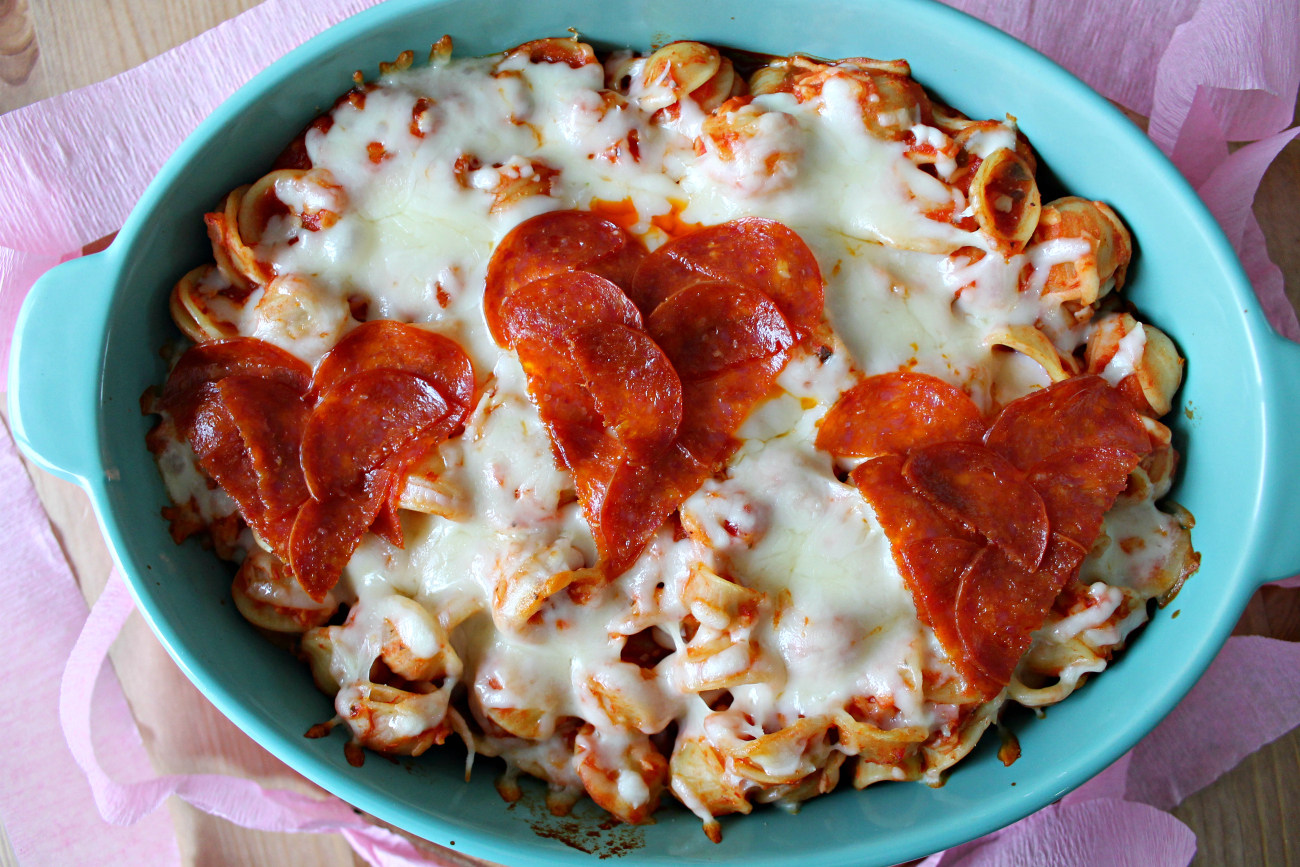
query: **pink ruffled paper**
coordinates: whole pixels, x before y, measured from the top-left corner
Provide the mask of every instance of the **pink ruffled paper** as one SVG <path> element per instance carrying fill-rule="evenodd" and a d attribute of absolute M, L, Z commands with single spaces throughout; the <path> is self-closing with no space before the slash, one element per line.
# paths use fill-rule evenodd
<path fill-rule="evenodd" d="M 67 660 L 59 695 L 59 719 L 73 757 L 87 777 L 99 814 L 112 825 L 132 825 L 155 813 L 168 797 L 175 794 L 195 807 L 246 828 L 285 833 L 341 833 L 364 860 L 375 867 L 471 867 L 486 863 L 447 852 L 436 857 L 422 851 L 402 836 L 365 820 L 344 802 L 335 798 L 317 799 L 294 792 L 264 789 L 251 780 L 216 774 L 195 774 L 158 777 L 127 785 L 115 781 L 102 766 L 92 743 L 92 719 L 98 719 L 91 706 L 91 689 L 111 645 L 134 606 L 124 581 L 116 569 L 89 615 Z"/>
<path fill-rule="evenodd" d="M 193 129 L 235 90 L 277 58 L 328 27 L 372 5 L 379 0 L 269 0 L 132 70 L 96 84 L 0 115 L 0 282 L 0 382 L 6 382 L 12 331 L 23 297 L 39 275 L 86 245 L 117 230 L 158 170 Z"/>
<path fill-rule="evenodd" d="M 950 4 L 1005 30 L 1060 63 L 1105 96 L 1149 118 L 1149 134 L 1190 181 L 1219 220 L 1238 253 L 1269 321 L 1286 337 L 1300 341 L 1300 323 L 1286 296 L 1281 272 L 1268 258 L 1264 237 L 1250 209 L 1264 169 L 1297 131 L 1282 131 L 1292 123 L 1300 77 L 1300 0 L 1073 0 L 1051 3 L 1024 3 L 1001 0 L 945 0 Z M 1229 156 L 1229 142 L 1262 140 Z"/>
<path fill-rule="evenodd" d="M 0 703 L 0 727 L 6 734 L 0 745 L 3 783 L 0 787 L 0 817 L 21 865 L 147 864 L 162 867 L 181 863 L 174 830 L 166 813 L 156 813 L 132 828 L 112 827 L 96 821 L 93 793 L 67 749 L 58 741 L 59 714 L 52 692 L 87 615 L 86 606 L 8 432 L 0 426 L 0 549 L 5 552 L 5 568 L 0 571 L 0 597 L 5 600 L 6 652 L 0 666 L 0 690 L 8 699 Z M 111 668 L 95 667 L 82 682 L 82 699 L 95 719 L 103 756 L 112 763 L 108 770 L 122 779 L 142 779 L 152 774 L 135 722 Z M 145 852 L 148 861 L 135 861 Z"/>
<path fill-rule="evenodd" d="M 1300 0 L 1079 0 L 1048 4 L 965 0 L 954 4 L 1019 37 L 1060 62 L 1105 95 L 1151 118 L 1151 135 L 1196 186 L 1236 247 L 1270 321 L 1285 335 L 1300 340 L 1300 328 L 1249 206 L 1265 168 L 1296 131 L 1287 131 L 1300 77 Z M 0 182 L 0 375 L 4 375 L 13 320 L 28 288 L 40 273 L 119 226 L 157 169 L 203 117 L 270 60 L 375 0 L 267 0 L 262 5 L 120 77 L 0 117 L 0 151 L 7 156 Z M 162 778 L 127 786 L 113 780 L 147 778 L 148 766 L 112 670 L 101 672 L 103 653 L 130 608 L 123 584 L 115 579 L 100 600 L 66 672 L 62 711 L 72 755 L 43 738 L 0 741 L 0 764 L 25 784 L 0 788 L 0 814 L 23 864 L 177 864 L 176 846 L 166 819 L 152 810 L 172 793 L 250 828 L 343 833 L 367 863 L 389 866 L 467 862 L 453 852 L 431 862 L 404 838 L 365 822 L 340 802 L 264 790 L 249 781 L 206 775 Z M 1212 781 L 1249 753 L 1300 723 L 1300 645 L 1252 637 L 1231 639 L 1200 684 L 1163 724 L 1127 756 L 1058 804 L 997 833 L 925 860 L 926 867 L 991 867 L 1005 865 L 1186 865 L 1196 846 L 1190 830 L 1162 811 Z M 0 447 L 0 541 L 22 567 L 0 573 L 0 589 L 9 599 L 41 601 L 31 615 L 13 622 L 38 631 L 0 670 L 5 686 L 52 681 L 85 609 L 6 435 Z M 31 701 L 7 730 L 46 734 L 54 719 L 53 703 L 26 689 Z M 129 830 L 100 826 L 88 835 L 92 799 L 107 818 L 137 824 Z M 97 730 L 113 767 L 100 771 L 90 739 L 91 718 Z M 1219 710 L 1224 704 L 1251 711 L 1227 727 Z M 74 753 L 92 785 L 87 788 L 70 765 Z M 1257 140 L 1231 155 L 1227 141 Z"/>

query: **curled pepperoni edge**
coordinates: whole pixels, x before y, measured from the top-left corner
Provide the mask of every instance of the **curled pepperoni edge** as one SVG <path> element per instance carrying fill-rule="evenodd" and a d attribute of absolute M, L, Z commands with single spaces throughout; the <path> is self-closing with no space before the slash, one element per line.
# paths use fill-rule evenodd
<path fill-rule="evenodd" d="M 490 333 L 499 345 L 511 345 L 500 309 L 509 295 L 535 281 L 571 271 L 583 271 L 604 278 L 621 287 L 629 287 L 632 277 L 646 253 L 640 242 L 623 228 L 591 212 L 571 210 L 548 212 L 526 220 L 510 231 L 496 247 L 488 265 L 483 306 Z M 576 249 L 565 245 L 576 237 L 580 240 Z"/>
<path fill-rule="evenodd" d="M 981 442 L 986 429 L 979 409 L 964 391 L 934 376 L 910 372 L 891 372 L 870 377 L 843 393 L 821 422 L 816 441 L 816 447 L 835 456 L 872 458 L 888 454 L 905 454 L 916 448 L 946 442 Z"/>
<path fill-rule="evenodd" d="M 947 442 L 925 446 L 910 453 L 903 466 L 903 475 L 911 486 L 939 511 L 989 540 L 1024 568 L 1032 570 L 1037 568 L 1046 550 L 1050 531 L 1045 507 L 1039 494 L 1024 478 L 1022 474 L 992 450 L 975 443 Z"/>
<path fill-rule="evenodd" d="M 762 218 L 750 217 L 703 228 L 670 241 L 649 255 L 637 270 L 630 288 L 630 295 L 644 313 L 648 314 L 679 291 L 701 282 L 717 282 L 740 285 L 763 292 L 778 306 L 801 342 L 820 327 L 824 314 L 824 283 L 815 256 L 798 234 L 779 222 Z"/>

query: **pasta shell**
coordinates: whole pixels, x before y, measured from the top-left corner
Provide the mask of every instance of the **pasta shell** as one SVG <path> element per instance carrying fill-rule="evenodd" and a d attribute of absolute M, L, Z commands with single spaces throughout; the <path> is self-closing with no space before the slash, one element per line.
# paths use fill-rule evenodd
<path fill-rule="evenodd" d="M 1163 332 L 1147 323 L 1144 327 L 1146 342 L 1142 357 L 1135 371 L 1148 405 L 1159 418 L 1172 410 L 1172 400 L 1182 381 L 1184 362 L 1170 338 Z"/>
<path fill-rule="evenodd" d="M 1026 355 L 1043 367 L 1053 382 L 1059 382 L 1075 374 L 1073 359 L 1067 359 L 1062 357 L 1050 339 L 1037 327 L 1025 325 L 1011 325 L 987 338 L 984 344 L 1003 346 Z"/>
<path fill-rule="evenodd" d="M 1015 253 L 1023 249 L 1033 234 L 1037 225 L 1041 208 L 1040 194 L 1031 168 L 1023 158 L 1011 150 L 1004 148 L 995 152 L 981 162 L 970 185 L 970 200 L 981 229 L 994 240 L 1004 252 Z"/>
<path fill-rule="evenodd" d="M 717 74 L 722 65 L 722 57 L 716 49 L 698 42 L 681 41 L 668 44 L 651 54 L 643 67 L 641 85 L 648 96 L 642 99 L 642 106 L 649 111 L 667 107 L 706 84 Z"/>
<path fill-rule="evenodd" d="M 383 619 L 380 657 L 392 672 L 409 681 L 432 681 L 450 674 L 458 675 L 461 668 L 460 663 L 439 623 L 425 606 L 399 594 L 381 600 L 379 614 Z"/>
<path fill-rule="evenodd" d="M 1084 306 L 1091 305 L 1114 289 L 1122 288 L 1132 253 L 1131 235 L 1111 208 L 1103 203 L 1071 196 L 1056 200 L 1044 206 L 1032 239 L 1036 244 L 1055 239 L 1078 239 L 1086 242 L 1088 252 L 1070 261 L 1052 263 L 1047 274 L 1039 278 L 1043 294 L 1054 296 L 1062 301 L 1075 301 Z"/>
<path fill-rule="evenodd" d="M 169 300 L 169 309 L 175 323 L 185 335 L 196 343 L 239 336 L 237 324 L 229 318 L 241 308 L 230 297 L 222 298 L 223 289 L 233 289 L 218 269 L 212 265 L 203 265 L 187 273 L 174 287 Z"/>
<path fill-rule="evenodd" d="M 332 594 L 327 594 L 322 602 L 316 603 L 303 591 L 286 565 L 269 552 L 256 548 L 248 554 L 232 582 L 231 592 L 238 611 L 253 625 L 274 632 L 298 634 L 323 625 L 331 618 L 339 606 Z"/>

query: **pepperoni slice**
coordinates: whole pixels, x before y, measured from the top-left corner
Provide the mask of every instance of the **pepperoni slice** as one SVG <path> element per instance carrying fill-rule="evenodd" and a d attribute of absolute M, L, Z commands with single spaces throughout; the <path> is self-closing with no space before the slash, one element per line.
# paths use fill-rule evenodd
<path fill-rule="evenodd" d="M 1038 491 L 1045 505 L 1049 523 L 1053 531 L 1073 540 L 1085 549 L 1090 549 L 1100 530 L 1103 516 L 1126 486 L 1128 476 L 1141 460 L 1136 453 L 1112 445 L 1059 452 L 1036 464 L 1027 477 L 1028 482 Z"/>
<path fill-rule="evenodd" d="M 931 627 L 948 656 L 967 678 L 971 679 L 965 665 L 965 653 L 956 624 L 956 603 L 963 573 L 980 550 L 980 545 L 967 539 L 937 537 L 918 539 L 901 548 L 900 571 L 912 595 L 920 620 Z"/>
<path fill-rule="evenodd" d="M 623 228 L 590 212 L 574 211 L 556 211 L 533 217 L 516 226 L 499 244 L 489 262 L 484 299 L 484 310 L 490 332 L 499 345 L 509 345 L 500 313 L 502 302 L 514 291 L 536 280 L 569 271 L 585 271 L 605 278 L 622 287 L 630 287 L 633 276 L 646 253 L 640 243 Z"/>
<path fill-rule="evenodd" d="M 494 335 L 501 346 L 515 347 L 520 340 L 535 339 L 556 347 L 563 346 L 565 332 L 576 326 L 600 322 L 617 323 L 639 330 L 643 327 L 640 313 L 618 286 L 597 275 L 584 272 L 567 272 L 538 280 L 516 290 L 501 303 L 499 311 L 499 336 L 494 329 Z"/>
<path fill-rule="evenodd" d="M 367 476 L 392 456 L 418 438 L 437 441 L 445 438 L 449 430 L 448 419 L 453 413 L 437 388 L 423 378 L 409 373 L 380 369 L 359 373 L 329 391 L 312 412 L 302 439 L 301 458 L 307 485 L 315 499 L 322 500 L 354 491 L 367 482 Z"/>
<path fill-rule="evenodd" d="M 749 363 L 704 380 L 682 383 L 683 411 L 681 428 L 675 441 L 652 463 L 624 460 L 612 475 L 599 519 L 608 554 L 607 574 L 614 577 L 629 568 L 665 519 L 711 475 L 724 458 L 732 437 L 756 404 L 768 394 L 786 359 L 785 353 Z"/>
<path fill-rule="evenodd" d="M 402 544 L 400 524 L 391 505 L 393 492 L 411 462 L 445 439 L 457 420 L 458 410 L 449 406 L 435 385 L 415 374 L 385 368 L 359 372 L 329 390 L 312 412 L 303 435 L 301 451 L 303 471 L 312 496 L 300 509 L 290 537 L 290 564 L 304 590 L 318 601 L 332 588 L 367 529 L 371 527 L 387 504 L 392 513 L 378 528 L 393 544 Z"/>
<path fill-rule="evenodd" d="M 787 359 L 793 339 L 777 307 L 759 291 L 733 286 L 684 291 L 657 311 L 651 321 L 651 337 L 660 347 L 680 383 L 681 412 L 675 439 L 651 461 L 632 448 L 615 452 L 607 447 L 591 459 L 588 486 L 601 488 L 594 496 L 580 494 L 602 552 L 606 575 L 616 576 L 631 566 L 664 520 L 707 478 L 728 442 L 757 402 L 765 398 Z M 604 405 L 636 398 L 635 393 L 603 395 L 596 375 L 585 377 L 606 424 L 612 424 L 628 410 L 604 409 Z M 587 366 L 592 374 L 596 360 L 574 350 L 575 364 Z M 604 325 L 601 332 L 632 342 L 641 340 Z M 532 354 L 535 341 L 519 341 L 521 360 Z M 658 425 L 645 424 L 662 434 L 672 416 L 657 415 Z M 583 326 L 566 332 L 573 338 L 598 330 L 593 326 Z M 568 446 L 556 435 L 557 446 L 567 454 Z M 600 441 L 589 435 L 586 443 L 598 445 Z M 556 377 L 550 377 L 548 387 L 553 388 Z M 552 359 L 553 369 L 564 362 Z M 530 389 L 536 375 L 530 371 Z M 655 375 L 666 380 L 666 371 Z"/>
<path fill-rule="evenodd" d="M 1039 628 L 1059 591 L 1077 570 L 1086 553 L 1076 542 L 1054 533 L 1038 571 L 1026 570 L 993 544 L 982 549 L 963 574 L 956 604 L 956 623 L 968 661 L 993 680 L 1002 685 L 1009 683 L 1020 658 L 1032 643 L 1031 634 Z"/>
<path fill-rule="evenodd" d="M 712 466 L 698 461 L 684 445 L 675 442 L 650 464 L 643 465 L 625 462 L 619 466 L 610 479 L 600 518 L 606 562 L 606 574 L 613 578 L 623 573 L 635 562 L 650 539 L 664 522 L 712 474 Z"/>
<path fill-rule="evenodd" d="M 1073 540 L 1058 533 L 1052 533 L 1043 560 L 1037 572 L 1039 579 L 1044 582 L 1043 587 L 1044 594 L 1050 596 L 1048 606 L 1077 575 L 1080 567 L 1088 553 L 1088 549 Z"/>
<path fill-rule="evenodd" d="M 682 386 L 677 374 L 665 354 L 646 333 L 618 323 L 600 322 L 573 328 L 565 333 L 565 340 L 606 427 L 611 428 L 627 451 L 629 459 L 648 463 L 662 453 L 676 435 L 682 419 Z"/>
<path fill-rule="evenodd" d="M 378 472 L 383 474 L 380 478 L 386 478 L 386 491 L 380 508 L 370 529 L 373 533 L 398 548 L 404 548 L 404 533 L 399 516 L 401 496 L 411 467 L 425 458 L 431 450 L 437 448 L 445 438 L 443 431 L 449 430 L 453 424 L 459 425 L 454 409 L 447 419 L 415 438 L 393 456 L 389 458 Z"/>
<path fill-rule="evenodd" d="M 388 493 L 384 494 L 380 507 L 369 529 L 373 533 L 398 548 L 404 548 L 404 534 L 398 514 L 398 507 L 393 504 L 393 495 L 395 490 L 400 499 L 400 488 L 396 488 L 390 483 Z M 392 477 L 395 483 L 398 476 L 394 473 Z"/>
<path fill-rule="evenodd" d="M 310 499 L 303 504 L 292 527 L 289 546 L 289 563 L 301 586 L 313 600 L 321 601 L 336 583 L 366 531 L 373 522 L 384 500 L 387 479 L 377 480 L 347 494 L 322 500 Z"/>
<path fill-rule="evenodd" d="M 600 277 L 580 272 L 571 272 L 531 283 L 508 297 L 502 307 L 508 338 L 512 341 L 528 380 L 528 390 L 550 434 L 557 458 L 570 470 L 587 520 L 601 545 L 600 513 L 610 478 L 623 459 L 624 449 L 618 438 L 609 430 L 565 337 L 569 330 L 579 327 L 606 324 L 640 328 L 640 314 L 616 286 Z"/>
<path fill-rule="evenodd" d="M 761 292 L 737 286 L 709 284 L 693 286 L 677 293 L 655 310 L 648 323 L 649 333 L 662 348 L 682 380 L 684 410 L 680 441 L 699 463 L 712 467 L 730 438 L 760 400 L 767 396 L 789 357 L 794 338 L 778 307 Z"/>
<path fill-rule="evenodd" d="M 259 497 L 268 515 L 279 516 L 295 512 L 309 494 L 300 463 L 300 445 L 310 412 L 307 402 L 298 390 L 273 379 L 242 374 L 222 378 L 214 387 L 239 432 L 257 480 Z"/>
<path fill-rule="evenodd" d="M 818 448 L 837 456 L 872 457 L 889 454 L 905 454 L 913 449 L 942 442 L 980 442 L 985 430 L 979 409 L 965 392 L 934 376 L 908 372 L 891 372 L 870 377 L 843 394 L 821 422 L 816 442 Z"/>
<path fill-rule="evenodd" d="M 903 467 L 903 475 L 913 488 L 942 513 L 1004 549 L 1007 555 L 1026 569 L 1036 569 L 1042 558 L 1048 541 L 1049 527 L 1047 515 L 1042 499 L 1021 473 L 990 449 L 976 443 L 939 443 L 912 451 Z"/>
<path fill-rule="evenodd" d="M 647 316 L 676 293 L 695 284 L 713 282 L 739 285 L 762 292 L 773 300 L 801 340 L 819 327 L 824 313 L 823 281 L 814 255 L 797 233 L 775 221 L 758 218 L 747 218 L 705 228 L 668 242 L 647 257 L 635 274 L 629 294 Z"/>
<path fill-rule="evenodd" d="M 205 383 L 199 389 L 190 421 L 184 432 L 194 451 L 202 469 L 209 476 L 239 504 L 241 512 L 248 523 L 256 527 L 263 527 L 264 510 L 258 484 L 257 472 L 239 429 L 213 383 Z"/>
<path fill-rule="evenodd" d="M 1142 457 L 1151 451 L 1151 443 L 1138 414 L 1126 398 L 1099 376 L 1085 375 L 1067 379 L 1013 401 L 1004 408 L 985 435 L 985 444 L 1005 458 L 1019 470 L 1028 471 L 1041 461 L 1061 451 L 1098 446 L 1112 446 L 1128 450 Z"/>
<path fill-rule="evenodd" d="M 308 494 L 298 460 L 298 445 L 307 413 L 305 401 L 295 388 L 260 376 L 237 374 L 204 384 L 199 389 L 188 427 L 182 429 L 204 471 L 237 502 L 242 516 L 264 542 L 281 555 L 287 551 L 288 535 L 296 510 Z"/>
<path fill-rule="evenodd" d="M 671 360 L 683 381 L 701 380 L 748 363 L 787 352 L 794 343 L 794 337 L 781 311 L 773 301 L 760 291 L 730 284 L 709 282 L 694 285 L 673 295 L 671 299 L 658 306 L 648 320 L 647 329 Z"/>
<path fill-rule="evenodd" d="M 389 320 L 374 320 L 360 325 L 342 338 L 319 362 L 311 386 L 312 397 L 319 397 L 350 377 L 367 370 L 390 369 L 415 374 L 434 384 L 449 403 L 460 407 L 462 418 L 472 407 L 474 374 L 468 357 L 455 341 L 420 327 Z"/>
<path fill-rule="evenodd" d="M 194 346 L 185 353 L 173 368 L 163 389 L 162 405 L 171 414 L 179 429 L 187 428 L 200 400 L 199 391 L 203 385 L 236 374 L 250 374 L 278 381 L 301 393 L 306 392 L 311 380 L 311 368 L 291 354 L 267 342 L 255 338 L 239 337 L 208 342 Z"/>
<path fill-rule="evenodd" d="M 533 346 L 521 346 L 519 356 L 529 380 L 529 389 L 543 421 L 548 426 L 557 455 L 574 475 L 579 497 L 586 508 L 590 502 L 589 520 L 599 513 L 598 505 L 609 477 L 622 458 L 623 450 L 617 438 L 607 430 L 594 399 L 585 386 L 581 371 L 573 360 L 556 351 L 546 351 Z"/>
<path fill-rule="evenodd" d="M 905 547 L 916 540 L 934 538 L 954 538 L 978 544 L 980 540 L 978 535 L 966 529 L 961 523 L 946 516 L 915 491 L 903 475 L 905 457 L 890 455 L 867 461 L 855 468 L 850 477 L 873 509 L 894 551 L 900 570 L 906 567 L 900 556 Z"/>
<path fill-rule="evenodd" d="M 788 354 L 782 354 L 755 361 L 704 380 L 683 383 L 684 414 L 679 441 L 703 464 L 714 467 L 726 457 L 730 447 L 739 444 L 732 438 L 755 407 L 771 393 L 776 380 L 788 359 Z"/>

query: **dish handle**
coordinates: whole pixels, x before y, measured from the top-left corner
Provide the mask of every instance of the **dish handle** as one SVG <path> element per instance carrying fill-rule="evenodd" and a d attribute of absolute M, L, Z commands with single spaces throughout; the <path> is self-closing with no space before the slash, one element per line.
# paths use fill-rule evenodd
<path fill-rule="evenodd" d="M 1300 345 L 1275 333 L 1269 335 L 1272 345 L 1265 358 L 1272 363 L 1271 375 L 1266 379 L 1264 397 L 1266 412 L 1265 511 L 1261 525 L 1265 534 L 1260 563 L 1260 584 L 1300 574 Z"/>
<path fill-rule="evenodd" d="M 11 430 L 18 445 L 37 465 L 61 478 L 83 486 L 96 463 L 98 435 L 95 419 L 100 400 L 100 360 L 104 339 L 104 326 L 111 301 L 105 251 L 64 262 L 42 275 L 32 287 L 22 305 L 15 328 L 10 355 L 8 393 Z"/>

